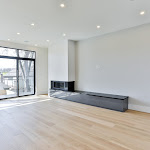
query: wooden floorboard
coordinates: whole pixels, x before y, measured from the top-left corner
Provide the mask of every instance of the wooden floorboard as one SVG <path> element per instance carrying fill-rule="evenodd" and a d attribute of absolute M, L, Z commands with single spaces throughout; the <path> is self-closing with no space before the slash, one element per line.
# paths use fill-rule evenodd
<path fill-rule="evenodd" d="M 150 150 L 150 114 L 129 110 L 125 113 L 113 111 L 105 109 L 81 104 L 68 101 L 51 98 L 50 99 L 47 95 L 38 97 L 34 96 L 14 99 L 2 100 L 0 102 L 0 150 Z"/>

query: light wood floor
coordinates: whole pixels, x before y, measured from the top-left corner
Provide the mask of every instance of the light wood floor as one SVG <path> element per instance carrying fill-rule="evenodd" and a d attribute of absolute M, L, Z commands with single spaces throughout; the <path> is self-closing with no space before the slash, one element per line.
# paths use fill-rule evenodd
<path fill-rule="evenodd" d="M 32 96 L 34 97 L 28 97 L 9 100 L 4 100 L 0 101 L 0 150 L 150 150 L 150 114 L 143 113 L 129 110 L 125 113 L 118 112 L 100 108 L 84 105 L 63 100 L 53 99 L 46 96 L 42 96 L 38 97 Z"/>

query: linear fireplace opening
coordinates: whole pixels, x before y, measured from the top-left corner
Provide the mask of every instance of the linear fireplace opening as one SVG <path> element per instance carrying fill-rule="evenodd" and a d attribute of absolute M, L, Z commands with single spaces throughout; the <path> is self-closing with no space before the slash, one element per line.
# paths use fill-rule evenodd
<path fill-rule="evenodd" d="M 51 89 L 57 90 L 70 91 L 74 92 L 74 81 L 51 81 Z"/>
<path fill-rule="evenodd" d="M 64 89 L 64 83 L 62 82 L 63 83 L 59 82 L 54 82 L 54 88 L 59 89 Z"/>

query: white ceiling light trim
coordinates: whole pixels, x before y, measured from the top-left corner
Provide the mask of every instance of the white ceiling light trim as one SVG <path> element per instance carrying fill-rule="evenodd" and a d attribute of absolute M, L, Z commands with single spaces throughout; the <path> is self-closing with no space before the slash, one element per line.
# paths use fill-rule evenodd
<path fill-rule="evenodd" d="M 35 26 L 35 24 L 33 23 L 29 24 L 32 26 Z"/>
<path fill-rule="evenodd" d="M 145 15 L 145 11 L 141 11 L 140 14 L 141 15 Z"/>
<path fill-rule="evenodd" d="M 100 29 L 101 26 L 99 25 L 97 25 L 97 29 Z"/>
<path fill-rule="evenodd" d="M 64 8 L 65 6 L 64 2 L 63 4 L 62 2 L 60 5 L 61 8 Z"/>

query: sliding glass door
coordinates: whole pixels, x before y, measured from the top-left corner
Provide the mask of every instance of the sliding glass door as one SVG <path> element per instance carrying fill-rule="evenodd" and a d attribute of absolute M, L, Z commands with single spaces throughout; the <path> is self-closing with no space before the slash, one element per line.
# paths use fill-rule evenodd
<path fill-rule="evenodd" d="M 17 95 L 17 61 L 16 59 L 12 59 L 0 58 L 0 99 L 2 99 L 12 97 L 16 97 Z"/>
<path fill-rule="evenodd" d="M 34 94 L 34 61 L 28 60 L 19 60 L 19 96 L 29 95 Z"/>
<path fill-rule="evenodd" d="M 34 95 L 35 93 L 35 52 L 31 51 L 21 50 L 6 48 L 0 47 L 0 99 L 10 98 L 15 97 L 31 95 Z"/>

